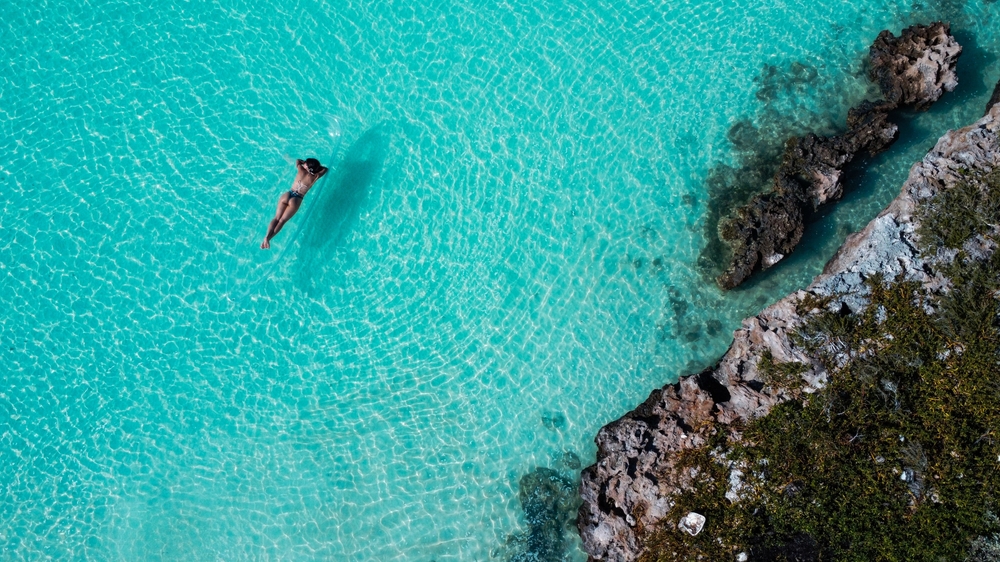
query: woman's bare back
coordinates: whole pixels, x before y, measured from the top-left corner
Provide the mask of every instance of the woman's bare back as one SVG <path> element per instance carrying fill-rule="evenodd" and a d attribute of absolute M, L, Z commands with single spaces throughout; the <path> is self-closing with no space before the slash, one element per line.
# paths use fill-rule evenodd
<path fill-rule="evenodd" d="M 297 174 L 293 182 L 292 190 L 303 196 L 312 188 L 316 181 L 328 171 L 328 168 L 320 166 L 316 173 L 310 173 L 305 161 L 298 159 L 296 163 Z"/>

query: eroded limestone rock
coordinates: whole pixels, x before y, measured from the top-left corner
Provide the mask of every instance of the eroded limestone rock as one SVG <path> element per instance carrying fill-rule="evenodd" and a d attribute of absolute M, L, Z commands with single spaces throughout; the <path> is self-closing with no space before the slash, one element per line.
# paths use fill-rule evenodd
<path fill-rule="evenodd" d="M 870 72 L 873 79 L 879 85 L 886 100 L 893 105 L 911 105 L 918 111 L 926 110 L 947 91 L 953 91 L 957 84 L 955 64 L 962 51 L 961 47 L 950 33 L 948 23 L 936 22 L 928 26 L 915 25 L 902 31 L 898 38 L 887 30 L 881 32 L 870 49 Z"/>

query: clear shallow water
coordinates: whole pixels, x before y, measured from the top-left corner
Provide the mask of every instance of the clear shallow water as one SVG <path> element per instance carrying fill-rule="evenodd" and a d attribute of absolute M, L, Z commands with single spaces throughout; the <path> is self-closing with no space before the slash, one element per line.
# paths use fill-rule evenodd
<path fill-rule="evenodd" d="M 0 491 L 0 550 L 16 558 L 199 559 L 488 560 L 525 554 L 508 536 L 526 529 L 517 482 L 534 467 L 550 467 L 573 479 L 575 462 L 592 463 L 595 430 L 641 402 L 650 390 L 719 357 L 742 317 L 809 281 L 848 232 L 864 224 L 895 195 L 908 169 L 946 128 L 967 124 L 978 117 L 997 77 L 996 4 L 777 2 L 765 7 L 724 2 L 550 6 L 521 1 L 491 8 L 450 2 L 413 6 L 239 3 L 227 1 L 206 4 L 97 5 L 13 2 L 0 7 L 0 327 Z M 722 295 L 696 272 L 707 200 L 702 183 L 713 165 L 733 159 L 725 133 L 739 117 L 837 123 L 866 90 L 858 61 L 878 31 L 940 16 L 950 17 L 967 47 L 960 89 L 904 127 L 906 136 L 864 174 L 843 206 L 820 223 L 799 253 L 746 289 Z M 284 156 L 297 149 L 333 150 L 333 140 L 302 132 L 326 114 L 338 116 L 344 133 L 329 174 L 267 254 L 256 249 L 278 196 L 292 177 Z M 790 70 L 796 60 L 815 70 L 806 79 L 760 78 L 765 65 Z"/>

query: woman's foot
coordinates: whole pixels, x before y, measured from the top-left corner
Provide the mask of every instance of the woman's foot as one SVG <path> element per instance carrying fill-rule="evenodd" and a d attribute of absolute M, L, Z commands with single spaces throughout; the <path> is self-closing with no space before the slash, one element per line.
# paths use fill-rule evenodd
<path fill-rule="evenodd" d="M 264 250 L 266 250 L 270 248 L 269 240 L 266 237 L 261 244 L 260 248 Z"/>

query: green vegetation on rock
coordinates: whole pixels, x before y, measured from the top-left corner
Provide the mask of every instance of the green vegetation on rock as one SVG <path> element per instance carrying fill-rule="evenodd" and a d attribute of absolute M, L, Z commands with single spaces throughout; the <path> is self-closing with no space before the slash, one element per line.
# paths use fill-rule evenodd
<path fill-rule="evenodd" d="M 932 252 L 938 247 L 959 248 L 972 236 L 989 234 L 1000 219 L 1000 170 L 984 175 L 974 175 L 963 169 L 964 179 L 951 188 L 944 191 L 923 205 L 918 215 L 921 224 L 920 235 L 921 250 L 925 252 Z"/>

